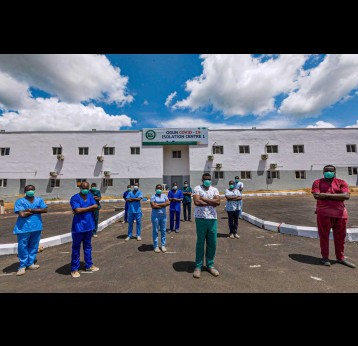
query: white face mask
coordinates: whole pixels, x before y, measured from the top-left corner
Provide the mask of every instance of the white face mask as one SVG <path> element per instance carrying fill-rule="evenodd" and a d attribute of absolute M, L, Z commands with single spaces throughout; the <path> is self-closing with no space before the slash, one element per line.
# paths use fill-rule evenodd
<path fill-rule="evenodd" d="M 173 190 L 177 190 L 178 187 L 177 186 L 173 186 L 172 190 L 173 188 Z"/>
<path fill-rule="evenodd" d="M 134 186 L 134 190 L 138 190 L 140 188 L 138 186 Z"/>
<path fill-rule="evenodd" d="M 184 184 L 184 187 L 188 187 L 188 184 Z"/>

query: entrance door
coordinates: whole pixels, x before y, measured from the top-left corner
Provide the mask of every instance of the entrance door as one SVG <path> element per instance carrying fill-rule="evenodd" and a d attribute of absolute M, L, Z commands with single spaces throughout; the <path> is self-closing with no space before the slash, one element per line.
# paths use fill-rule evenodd
<path fill-rule="evenodd" d="M 183 176 L 171 176 L 171 186 L 169 187 L 167 187 L 167 189 L 171 189 L 173 183 L 176 182 L 178 186 L 178 189 L 181 189 L 183 185 Z"/>

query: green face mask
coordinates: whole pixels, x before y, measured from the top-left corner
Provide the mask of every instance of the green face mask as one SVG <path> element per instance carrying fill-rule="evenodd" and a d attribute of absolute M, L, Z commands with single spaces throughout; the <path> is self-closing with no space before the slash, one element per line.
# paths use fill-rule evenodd
<path fill-rule="evenodd" d="M 239 181 L 239 179 L 235 179 L 235 182 L 238 183 Z"/>
<path fill-rule="evenodd" d="M 31 190 L 30 191 L 26 191 L 26 193 L 25 193 L 27 197 L 33 197 L 35 195 L 35 191 Z"/>
<path fill-rule="evenodd" d="M 211 185 L 211 180 L 204 180 L 203 183 L 205 187 L 210 187 Z"/>
<path fill-rule="evenodd" d="M 161 189 L 157 189 L 156 192 L 156 194 L 160 195 L 162 192 L 162 190 Z"/>
<path fill-rule="evenodd" d="M 131 191 L 131 190 L 130 186 L 128 189 L 127 187 L 127 191 Z"/>
<path fill-rule="evenodd" d="M 330 172 L 328 171 L 323 173 L 325 178 L 327 179 L 331 179 L 334 178 L 335 174 L 334 172 Z"/>
<path fill-rule="evenodd" d="M 234 188 L 234 185 L 229 185 L 229 188 L 232 189 Z"/>
<path fill-rule="evenodd" d="M 87 195 L 89 192 L 89 190 L 87 189 L 81 189 L 81 193 L 84 195 Z"/>
<path fill-rule="evenodd" d="M 91 187 L 91 189 L 92 191 L 96 191 L 98 189 L 95 187 Z"/>

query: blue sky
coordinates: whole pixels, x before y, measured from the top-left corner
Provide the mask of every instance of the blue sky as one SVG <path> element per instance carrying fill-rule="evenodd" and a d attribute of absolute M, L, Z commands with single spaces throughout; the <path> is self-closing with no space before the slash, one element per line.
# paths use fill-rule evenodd
<path fill-rule="evenodd" d="M 210 128 L 270 128 L 325 127 L 358 127 L 358 55 L 335 54 L 331 55 L 306 55 L 302 54 L 262 55 L 239 54 L 235 55 L 156 54 L 64 55 L 4 55 L 0 56 L 0 128 L 9 131 L 22 130 L 90 130 L 94 128 L 105 130 L 128 129 L 140 129 L 148 127 L 187 127 L 206 126 Z"/>

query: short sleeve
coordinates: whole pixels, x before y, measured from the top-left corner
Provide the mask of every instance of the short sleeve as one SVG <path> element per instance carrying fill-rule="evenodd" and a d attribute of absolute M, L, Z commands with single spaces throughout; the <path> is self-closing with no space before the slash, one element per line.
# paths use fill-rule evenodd
<path fill-rule="evenodd" d="M 26 210 L 26 209 L 21 199 L 19 199 L 15 202 L 14 207 L 14 213 L 19 213 L 17 212 L 22 211 Z"/>
<path fill-rule="evenodd" d="M 98 189 L 97 191 L 98 191 L 97 197 L 101 198 L 101 193 Z"/>
<path fill-rule="evenodd" d="M 197 186 L 194 188 L 193 195 L 200 195 L 199 190 L 200 192 L 200 186 Z"/>
<path fill-rule="evenodd" d="M 227 189 L 225 192 L 225 196 L 230 196 L 230 191 Z"/>
<path fill-rule="evenodd" d="M 168 200 L 168 196 L 164 194 L 163 196 L 166 203 Z"/>
<path fill-rule="evenodd" d="M 184 195 L 182 191 L 180 189 L 180 194 L 179 198 L 184 198 Z"/>
<path fill-rule="evenodd" d="M 91 205 L 97 204 L 97 203 L 94 198 L 92 194 L 90 196 L 91 200 L 91 202 L 90 200 Z"/>
<path fill-rule="evenodd" d="M 126 200 L 131 198 L 130 194 L 131 196 L 131 192 L 129 192 L 126 196 L 125 198 Z"/>
<path fill-rule="evenodd" d="M 155 195 L 152 195 L 150 198 L 150 202 L 155 202 Z"/>
<path fill-rule="evenodd" d="M 239 187 L 244 188 L 244 184 L 241 182 L 240 181 L 241 185 L 241 186 Z"/>
<path fill-rule="evenodd" d="M 171 190 L 168 192 L 168 198 L 173 198 L 172 194 L 173 196 L 173 194 Z"/>
<path fill-rule="evenodd" d="M 214 188 L 214 196 L 219 195 L 219 192 L 217 188 Z"/>
<path fill-rule="evenodd" d="M 140 190 L 139 193 L 139 194 L 137 198 L 143 198 L 143 194 Z"/>
<path fill-rule="evenodd" d="M 320 193 L 319 182 L 321 180 L 315 180 L 313 183 L 311 193 Z"/>
<path fill-rule="evenodd" d="M 40 198 L 39 205 L 41 209 L 43 209 L 47 208 L 47 206 L 42 198 Z"/>
<path fill-rule="evenodd" d="M 77 197 L 77 195 L 75 195 L 71 197 L 70 202 L 70 203 L 72 210 L 75 210 L 76 208 L 80 208 L 81 206 Z"/>
<path fill-rule="evenodd" d="M 349 187 L 347 183 L 343 180 L 341 180 L 340 189 L 342 193 L 350 193 Z"/>

